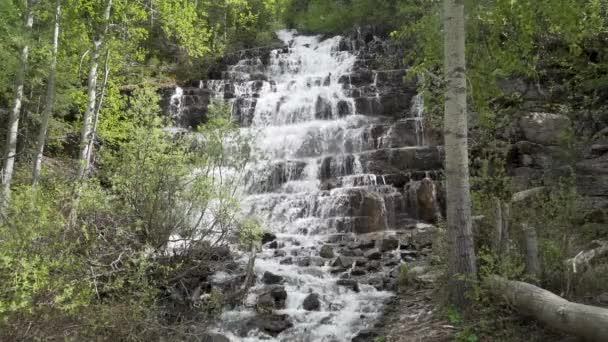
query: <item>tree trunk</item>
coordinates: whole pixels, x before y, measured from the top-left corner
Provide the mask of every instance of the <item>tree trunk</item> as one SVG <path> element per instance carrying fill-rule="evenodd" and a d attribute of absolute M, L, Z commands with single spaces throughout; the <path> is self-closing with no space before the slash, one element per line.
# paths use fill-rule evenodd
<path fill-rule="evenodd" d="M 502 210 L 502 202 L 499 197 L 494 197 L 494 209 L 495 229 L 494 236 L 495 234 L 494 241 L 494 251 L 499 257 L 502 253 L 502 248 L 503 242 L 502 244 L 503 234 L 503 222 L 504 222 Z"/>
<path fill-rule="evenodd" d="M 27 40 L 21 50 L 20 63 L 20 67 L 16 74 L 15 91 L 15 95 L 13 108 L 9 115 L 6 145 L 4 156 L 4 163 L 2 173 L 2 196 L 0 206 L 0 211 L 3 213 L 10 203 L 10 193 L 16 155 L 19 122 L 23 98 L 25 76 L 28 64 L 29 50 L 29 43 Z M 26 35 L 29 35 L 33 25 L 34 15 L 32 9 L 33 2 L 29 0 L 26 3 L 26 12 L 25 29 Z"/>
<path fill-rule="evenodd" d="M 109 65 L 109 61 L 110 51 L 107 49 L 106 54 L 104 72 L 104 76 L 103 83 L 101 89 L 101 94 L 95 110 L 93 116 L 93 123 L 91 136 L 87 150 L 87 160 L 91 163 L 94 146 L 96 138 L 97 128 L 99 119 L 100 111 L 102 107 L 104 99 L 110 72 Z"/>
<path fill-rule="evenodd" d="M 591 341 L 606 341 L 608 337 L 608 309 L 574 303 L 568 301 L 548 291 L 527 283 L 516 281 L 510 281 L 498 276 L 490 276 L 484 282 L 492 295 L 504 300 L 522 314 L 529 315 L 542 322 L 554 329 L 567 333 L 579 336 Z"/>
<path fill-rule="evenodd" d="M 104 25 L 103 32 L 94 41 L 90 64 L 90 69 L 88 79 L 88 104 L 83 117 L 83 122 L 80 143 L 79 171 L 78 175 L 80 179 L 85 178 L 89 170 L 90 162 L 89 155 L 90 140 L 93 132 L 93 117 L 96 106 L 96 92 L 98 72 L 99 56 L 107 30 L 112 4 L 112 0 L 107 0 L 104 15 Z"/>
<path fill-rule="evenodd" d="M 465 51 L 465 33 L 464 0 L 444 0 L 444 56 L 446 84 L 444 133 L 445 137 L 445 157 L 447 208 L 447 226 L 449 257 L 449 266 L 448 270 L 450 298 L 453 303 L 461 308 L 466 306 L 468 300 L 466 294 L 472 286 L 471 280 L 476 274 L 476 265 L 472 233 L 467 136 L 468 131 L 467 118 L 467 101 Z"/>
<path fill-rule="evenodd" d="M 538 240 L 536 230 L 535 228 L 523 222 L 522 229 L 524 238 L 526 259 L 525 258 L 527 272 L 531 275 L 536 279 L 540 279 L 541 269 L 539 255 Z"/>
<path fill-rule="evenodd" d="M 45 102 L 45 107 L 43 111 L 37 142 L 36 153 L 32 176 L 32 185 L 36 186 L 40 176 L 41 169 L 44 150 L 50 118 L 53 112 L 55 91 L 56 70 L 59 39 L 61 8 L 61 0 L 57 0 L 55 12 L 55 21 L 53 37 L 52 55 L 48 79 L 47 90 Z"/>

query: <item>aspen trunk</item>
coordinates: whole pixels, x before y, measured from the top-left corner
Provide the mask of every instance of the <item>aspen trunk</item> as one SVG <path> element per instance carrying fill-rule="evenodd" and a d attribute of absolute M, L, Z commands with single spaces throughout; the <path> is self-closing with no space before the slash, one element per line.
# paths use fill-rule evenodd
<path fill-rule="evenodd" d="M 32 185 L 35 186 L 39 179 L 42 165 L 42 161 L 50 118 L 53 112 L 55 92 L 56 70 L 60 27 L 61 5 L 61 0 L 57 0 L 55 12 L 55 21 L 53 37 L 52 55 L 48 79 L 47 90 L 45 101 L 45 108 L 44 108 L 41 120 L 36 149 L 36 154 L 34 162 L 32 177 Z"/>
<path fill-rule="evenodd" d="M 503 222 L 504 222 L 502 210 L 502 202 L 499 198 L 495 197 L 494 200 L 494 217 L 495 221 L 494 244 L 494 251 L 499 257 L 502 253 L 502 249 L 503 241 L 502 243 L 503 235 Z"/>
<path fill-rule="evenodd" d="M 486 279 L 484 283 L 494 297 L 502 299 L 522 314 L 529 315 L 554 329 L 570 334 L 576 335 L 591 341 L 608 341 L 608 309 L 570 302 L 546 290 L 527 283 L 516 281 L 510 281 L 498 276 L 492 276 Z"/>
<path fill-rule="evenodd" d="M 537 233 L 535 228 L 525 223 L 521 225 L 525 242 L 526 262 L 526 268 L 528 273 L 533 276 L 537 279 L 539 279 L 541 273 L 541 269 L 539 257 L 539 253 Z"/>
<path fill-rule="evenodd" d="M 90 68 L 88 79 L 88 104 L 83 117 L 83 125 L 81 133 L 80 146 L 79 169 L 78 177 L 82 179 L 88 174 L 90 164 L 89 153 L 90 142 L 93 132 L 93 116 L 96 109 L 98 68 L 100 52 L 104 41 L 105 35 L 107 31 L 110 12 L 112 5 L 112 0 L 107 0 L 104 15 L 105 26 L 102 33 L 94 41 L 93 46 L 93 50 L 91 55 Z"/>
<path fill-rule="evenodd" d="M 21 50 L 20 59 L 20 66 L 16 73 L 15 92 L 14 104 L 12 110 L 9 114 L 8 123 L 8 129 L 6 143 L 6 149 L 4 155 L 4 160 L 2 174 L 2 196 L 0 206 L 0 211 L 4 212 L 10 202 L 10 193 L 16 155 L 19 123 L 23 99 L 25 76 L 28 64 L 29 50 L 29 44 L 27 40 Z M 32 9 L 33 2 L 29 0 L 26 3 L 26 13 L 25 28 L 26 34 L 29 34 L 33 26 L 34 15 Z"/>
<path fill-rule="evenodd" d="M 104 77 L 101 89 L 101 94 L 94 113 L 93 118 L 93 123 L 91 136 L 87 150 L 87 159 L 90 163 L 92 159 L 92 155 L 97 134 L 97 128 L 99 120 L 100 111 L 102 107 L 104 99 L 110 72 L 109 65 L 109 59 L 110 53 L 107 49 L 106 54 L 104 72 Z"/>
<path fill-rule="evenodd" d="M 468 129 L 467 120 L 467 100 L 465 50 L 465 33 L 464 0 L 444 0 L 444 56 L 446 84 L 444 133 L 445 137 L 445 157 L 447 208 L 447 228 L 449 255 L 449 266 L 448 270 L 450 298 L 455 305 L 464 307 L 468 301 L 466 294 L 471 287 L 470 278 L 476 276 L 476 264 L 472 231 L 467 138 Z"/>

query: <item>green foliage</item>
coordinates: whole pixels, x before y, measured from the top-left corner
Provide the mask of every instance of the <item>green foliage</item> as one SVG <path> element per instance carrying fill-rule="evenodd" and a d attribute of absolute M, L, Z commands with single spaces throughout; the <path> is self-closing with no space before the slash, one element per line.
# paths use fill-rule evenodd
<path fill-rule="evenodd" d="M 312 0 L 292 0 L 287 7 L 284 14 L 286 24 L 290 27 L 309 32 L 324 33 L 340 33 L 357 25 L 369 25 L 384 26 L 388 28 L 396 27 L 399 23 L 400 17 L 394 15 L 398 13 L 398 5 L 395 1 L 379 0 L 344 0 L 334 1 Z"/>
<path fill-rule="evenodd" d="M 403 288 L 404 289 L 408 286 L 410 281 L 409 276 L 409 267 L 406 265 L 402 265 L 399 272 L 397 283 L 399 288 Z"/>

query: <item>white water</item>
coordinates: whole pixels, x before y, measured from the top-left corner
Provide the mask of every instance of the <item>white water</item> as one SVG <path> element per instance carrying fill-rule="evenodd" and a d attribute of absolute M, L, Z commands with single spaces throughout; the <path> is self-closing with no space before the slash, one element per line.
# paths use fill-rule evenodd
<path fill-rule="evenodd" d="M 320 41 L 318 37 L 300 36 L 291 31 L 281 31 L 278 36 L 290 47 L 287 53 L 277 50 L 272 52 L 270 65 L 265 71 L 268 81 L 260 88 L 250 130 L 257 132 L 256 146 L 261 162 L 253 166 L 249 181 L 251 195 L 245 199 L 245 214 L 262 218 L 264 228 L 272 231 L 284 245 L 283 250 L 295 260 L 293 265 L 280 265 L 281 258 L 273 256 L 274 250 L 266 249 L 259 253 L 256 263 L 257 282 L 251 293 L 265 286 L 259 281 L 266 270 L 281 276 L 288 280 L 284 285 L 288 295 L 285 309 L 276 312 L 288 314 L 295 326 L 274 338 L 259 332 L 252 332 L 248 337 L 240 337 L 236 331 L 239 324 L 254 315 L 253 309 L 245 308 L 224 313 L 218 331 L 235 341 L 350 341 L 357 332 L 373 322 L 381 310 L 383 301 L 391 295 L 387 292 L 378 291 L 370 285 L 360 284 L 360 293 L 336 285 L 337 276 L 330 273 L 329 260 L 322 266 L 297 267 L 297 260 L 306 257 L 317 257 L 320 248 L 329 236 L 337 232 L 331 223 L 338 218 L 347 219 L 345 212 L 349 204 L 348 188 L 358 186 L 382 186 L 386 182 L 372 174 L 365 174 L 357 156 L 350 162 L 348 155 L 377 148 L 369 137 L 370 125 L 377 119 L 356 115 L 353 99 L 346 96 L 343 85 L 338 83 L 340 77 L 350 72 L 356 60 L 352 53 L 336 51 L 341 37 Z M 319 175 L 322 159 L 327 156 L 334 158 L 331 172 L 343 177 L 343 188 L 321 192 Z M 248 88 L 254 83 L 237 71 L 243 68 L 237 65 L 228 75 L 242 82 L 236 88 L 237 95 L 253 93 Z M 301 307 L 304 299 L 310 292 L 319 293 L 321 301 L 321 311 L 308 312 Z M 256 298 L 253 294 L 248 297 L 249 308 L 254 305 Z M 224 85 L 216 83 L 206 86 L 221 90 Z M 349 115 L 340 117 L 340 105 Z M 242 65 L 259 65 L 255 62 Z M 281 165 L 278 173 L 275 165 Z M 277 178 L 276 183 L 267 180 Z"/>

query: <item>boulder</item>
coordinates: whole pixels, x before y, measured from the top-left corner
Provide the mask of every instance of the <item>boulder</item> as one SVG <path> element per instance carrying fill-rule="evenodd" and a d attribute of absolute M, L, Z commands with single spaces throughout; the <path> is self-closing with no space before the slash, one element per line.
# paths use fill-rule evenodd
<path fill-rule="evenodd" d="M 256 304 L 256 310 L 259 312 L 269 312 L 275 309 L 283 309 L 285 306 L 285 302 L 287 295 L 284 286 L 274 285 L 264 288 L 258 296 Z"/>
<path fill-rule="evenodd" d="M 519 121 L 519 125 L 525 138 L 530 141 L 545 145 L 557 145 L 571 129 L 572 124 L 569 118 L 563 115 L 548 113 L 542 113 L 536 112 L 523 116 Z"/>
<path fill-rule="evenodd" d="M 284 282 L 284 278 L 282 276 L 276 275 L 270 272 L 267 271 L 263 274 L 262 281 L 264 284 L 269 285 L 279 284 L 283 282 Z"/>
<path fill-rule="evenodd" d="M 288 315 L 284 314 L 259 314 L 252 318 L 247 321 L 245 325 L 241 331 L 241 336 L 244 337 L 252 330 L 259 330 L 274 337 L 278 335 L 282 332 L 294 326 Z"/>
<path fill-rule="evenodd" d="M 291 257 L 287 257 L 280 261 L 281 266 L 282 265 L 292 265 L 293 263 L 293 258 Z"/>
<path fill-rule="evenodd" d="M 375 342 L 378 337 L 379 336 L 377 332 L 376 332 L 372 330 L 366 329 L 361 331 L 350 341 L 355 342 Z"/>
<path fill-rule="evenodd" d="M 297 265 L 301 267 L 307 267 L 311 265 L 311 258 L 309 257 L 302 257 L 297 260 Z"/>
<path fill-rule="evenodd" d="M 357 293 L 360 292 L 359 286 L 357 281 L 350 279 L 338 279 L 336 283 L 337 285 L 345 287 L 352 290 Z"/>
<path fill-rule="evenodd" d="M 265 232 L 262 236 L 262 244 L 265 244 L 272 241 L 276 240 L 276 235 L 272 233 L 268 232 Z"/>
<path fill-rule="evenodd" d="M 385 252 L 397 249 L 399 246 L 399 240 L 394 237 L 390 237 L 388 238 L 382 239 L 380 243 L 380 250 L 381 252 Z"/>
<path fill-rule="evenodd" d="M 382 258 L 382 254 L 378 248 L 374 248 L 369 250 L 363 255 L 369 260 L 378 260 Z"/>
<path fill-rule="evenodd" d="M 324 245 L 321 249 L 320 252 L 320 256 L 323 258 L 330 259 L 334 257 L 334 254 L 332 246 L 328 245 Z"/>
<path fill-rule="evenodd" d="M 353 264 L 354 260 L 353 258 L 344 256 L 338 256 L 333 263 L 332 266 L 338 268 L 346 269 L 350 268 Z"/>
<path fill-rule="evenodd" d="M 303 304 L 303 308 L 308 311 L 319 311 L 320 309 L 321 304 L 318 293 L 311 293 L 304 299 Z"/>

